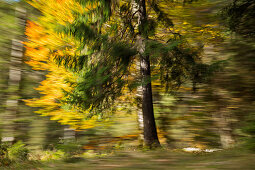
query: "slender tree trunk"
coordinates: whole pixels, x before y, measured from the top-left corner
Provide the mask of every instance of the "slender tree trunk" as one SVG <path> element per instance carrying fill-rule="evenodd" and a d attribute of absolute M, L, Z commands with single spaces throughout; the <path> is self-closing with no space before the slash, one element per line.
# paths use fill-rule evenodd
<path fill-rule="evenodd" d="M 215 87 L 214 94 L 214 100 L 216 108 L 214 109 L 216 109 L 212 116 L 217 128 L 218 128 L 218 132 L 220 137 L 220 141 L 223 149 L 234 147 L 232 146 L 236 143 L 235 142 L 233 131 L 233 127 L 231 125 L 231 120 L 233 120 L 233 115 L 227 107 L 229 104 L 229 102 L 228 102 L 232 97 L 228 92 L 221 88 L 217 87 Z"/>
<path fill-rule="evenodd" d="M 157 134 L 156 126 L 155 121 L 153 107 L 152 92 L 151 81 L 150 60 L 148 55 L 145 55 L 145 41 L 148 37 L 142 33 L 143 27 L 147 20 L 146 7 L 145 0 L 138 0 L 136 1 L 138 9 L 137 13 L 138 17 L 138 27 L 140 28 L 139 32 L 140 32 L 138 36 L 137 37 L 137 42 L 138 50 L 140 54 L 140 67 L 142 78 L 142 111 L 143 115 L 144 133 L 144 144 L 149 147 L 154 146 L 160 146 Z"/>
<path fill-rule="evenodd" d="M 21 43 L 17 40 L 13 40 L 12 43 L 12 52 L 9 70 L 8 91 L 8 98 L 6 101 L 6 107 L 5 118 L 4 133 L 5 137 L 1 140 L 6 141 L 13 141 L 14 139 L 16 127 L 14 122 L 17 116 L 18 112 L 19 89 L 21 77 L 21 67 L 20 69 L 21 63 L 21 59 L 23 55 L 23 50 L 22 52 L 23 47 L 22 43 Z"/>
<path fill-rule="evenodd" d="M 230 124 L 228 120 L 229 118 L 229 114 L 227 110 L 223 108 L 219 108 L 218 111 L 219 112 L 214 113 L 213 117 L 216 124 L 218 128 L 218 131 L 220 136 L 220 140 L 222 147 L 223 148 L 225 149 L 233 147 L 233 146 L 235 142 L 233 132 L 232 134 L 233 130 Z"/>
<path fill-rule="evenodd" d="M 137 91 L 136 95 L 138 103 L 137 104 L 137 118 L 139 134 L 138 138 L 139 142 L 139 145 L 143 145 L 144 141 L 144 135 L 143 133 L 144 129 L 143 120 L 142 103 L 141 104 L 142 98 L 142 85 L 140 85 L 137 87 Z M 138 60 L 136 63 L 136 68 L 137 70 L 136 75 L 140 75 L 141 71 L 140 70 L 140 63 Z"/>

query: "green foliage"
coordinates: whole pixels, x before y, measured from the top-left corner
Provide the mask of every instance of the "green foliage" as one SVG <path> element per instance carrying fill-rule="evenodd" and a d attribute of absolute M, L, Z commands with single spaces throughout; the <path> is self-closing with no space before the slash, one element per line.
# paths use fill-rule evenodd
<path fill-rule="evenodd" d="M 29 150 L 26 148 L 24 143 L 21 142 L 23 141 L 19 141 L 7 149 L 8 151 L 8 155 L 11 160 L 16 161 L 23 161 L 28 159 L 28 156 Z"/>
<path fill-rule="evenodd" d="M 80 79 L 74 87 L 74 91 L 71 92 L 73 93 L 67 93 L 67 97 L 66 102 L 71 103 L 69 104 L 75 105 L 81 108 L 88 109 L 92 108 L 93 109 L 98 108 L 99 110 L 105 108 L 109 108 L 114 100 L 115 99 L 119 96 L 121 95 L 121 91 L 124 86 L 124 80 L 122 79 L 122 75 L 117 75 L 116 71 L 111 73 L 112 67 L 108 66 L 104 66 L 103 62 L 102 64 L 98 64 L 97 66 L 86 71 L 80 75 Z"/>
<path fill-rule="evenodd" d="M 8 149 L 10 146 L 9 144 L 5 143 L 1 143 L 0 146 L 0 166 L 6 166 L 10 165 L 11 161 L 8 156 Z"/>
<path fill-rule="evenodd" d="M 105 109 L 110 107 L 115 99 L 120 96 L 125 84 L 124 76 L 128 74 L 128 68 L 130 64 L 137 52 L 127 41 L 123 41 L 117 42 L 107 35 L 110 33 L 102 34 L 97 21 L 102 21 L 102 19 L 95 18 L 88 14 L 77 14 L 76 19 L 72 24 L 68 24 L 65 26 L 59 26 L 58 31 L 73 37 L 78 41 L 81 42 L 79 47 L 77 49 L 77 55 L 75 56 L 64 55 L 62 56 L 56 55 L 55 60 L 59 65 L 63 65 L 67 68 L 79 73 L 79 78 L 77 82 L 72 82 L 74 90 L 71 92 L 66 92 L 66 102 L 79 108 L 84 109 L 94 109 L 96 108 L 100 110 Z M 91 9 L 88 13 L 93 12 Z"/>
<path fill-rule="evenodd" d="M 111 10 L 112 6 L 115 5 L 116 2 L 111 0 L 96 0 L 98 1 L 92 0 L 74 0 L 76 1 L 84 7 L 86 8 L 95 6 L 97 7 L 92 10 L 90 10 L 90 14 L 93 15 L 95 16 L 93 17 L 99 17 L 97 18 L 98 20 L 100 17 L 99 23 L 100 21 L 100 25 L 107 20 L 108 20 L 111 15 L 112 11 Z"/>
<path fill-rule="evenodd" d="M 170 91 L 178 89 L 185 81 L 189 80 L 193 81 L 193 84 L 200 83 L 204 83 L 204 79 L 208 78 L 216 69 L 214 69 L 216 64 L 211 65 L 202 63 L 200 56 L 201 51 L 189 45 L 187 42 L 183 41 L 172 40 L 167 42 L 169 43 L 163 44 L 157 43 L 149 44 L 149 53 L 153 56 L 157 56 L 157 59 L 160 66 L 160 75 L 161 83 L 166 85 L 166 91 Z"/>
<path fill-rule="evenodd" d="M 26 161 L 28 159 L 28 155 L 29 151 L 22 142 L 23 141 L 18 141 L 18 142 L 12 145 L 11 145 L 7 143 L 1 143 L 0 146 L 0 166 L 8 166 L 12 163 L 15 162 L 19 162 Z"/>

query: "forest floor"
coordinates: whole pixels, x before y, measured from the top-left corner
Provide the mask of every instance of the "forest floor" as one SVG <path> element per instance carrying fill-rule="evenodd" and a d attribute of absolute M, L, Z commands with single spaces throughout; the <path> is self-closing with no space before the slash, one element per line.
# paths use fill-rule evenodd
<path fill-rule="evenodd" d="M 0 169 L 13 169 L 17 170 L 22 169 L 43 169 L 70 170 L 74 169 L 77 170 L 112 169 L 124 169 L 128 170 L 139 169 L 150 169 L 161 170 L 165 169 L 178 170 L 184 170 L 186 169 L 191 170 L 222 169 L 231 169 L 229 170 L 239 169 L 246 170 L 255 169 L 255 154 L 251 153 L 245 152 L 239 149 L 231 150 L 220 151 L 212 153 L 187 153 L 179 151 L 168 150 L 164 150 L 144 151 L 138 151 L 124 150 L 116 151 L 112 154 L 107 155 L 98 157 L 84 158 L 73 158 L 68 160 L 62 161 L 49 161 L 45 162 L 33 161 L 25 162 L 21 164 L 15 164 L 10 167 L 6 168 L 0 167 Z"/>

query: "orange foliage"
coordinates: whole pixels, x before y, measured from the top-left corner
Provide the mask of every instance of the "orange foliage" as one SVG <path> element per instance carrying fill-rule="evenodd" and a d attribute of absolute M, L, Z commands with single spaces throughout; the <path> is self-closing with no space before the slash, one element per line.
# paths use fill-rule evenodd
<path fill-rule="evenodd" d="M 95 126 L 96 118 L 93 118 L 89 120 L 85 120 L 85 115 L 89 113 L 90 110 L 82 111 L 67 105 L 62 102 L 65 98 L 63 91 L 71 91 L 72 89 L 70 85 L 66 80 L 74 80 L 78 77 L 74 73 L 70 72 L 63 67 L 57 65 L 54 61 L 54 55 L 51 51 L 58 49 L 58 54 L 63 54 L 59 47 L 67 45 L 73 47 L 71 50 L 62 49 L 69 55 L 73 55 L 76 47 L 74 43 L 78 43 L 69 37 L 55 33 L 53 28 L 57 24 L 64 24 L 73 20 L 72 11 L 75 5 L 74 1 L 70 0 L 42 0 L 38 1 L 34 0 L 30 3 L 38 9 L 41 10 L 44 15 L 36 22 L 28 21 L 26 28 L 26 33 L 28 41 L 24 43 L 26 48 L 27 63 L 35 70 L 46 70 L 48 73 L 45 80 L 41 82 L 41 85 L 36 89 L 42 94 L 40 98 L 34 98 L 29 100 L 25 100 L 26 104 L 32 107 L 37 107 L 41 108 L 35 112 L 44 116 L 50 116 L 52 120 L 57 120 L 63 124 L 67 124 L 76 129 L 83 129 L 90 128 Z"/>

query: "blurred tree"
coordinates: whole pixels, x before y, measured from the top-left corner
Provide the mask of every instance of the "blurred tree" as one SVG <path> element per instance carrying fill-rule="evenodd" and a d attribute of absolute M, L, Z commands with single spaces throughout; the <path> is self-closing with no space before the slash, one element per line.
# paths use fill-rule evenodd
<path fill-rule="evenodd" d="M 18 114 L 19 110 L 20 96 L 20 90 L 21 74 L 23 54 L 23 47 L 22 40 L 23 42 L 24 38 L 22 35 L 26 20 L 26 12 L 23 8 L 19 8 L 16 4 L 17 3 L 13 3 L 9 4 L 9 9 L 14 12 L 15 12 L 15 14 L 10 13 L 8 14 L 10 18 L 15 16 L 15 18 L 13 24 L 11 20 L 6 22 L 12 27 L 9 31 L 6 27 L 2 27 L 11 33 L 9 38 L 12 38 L 10 50 L 10 59 L 8 63 L 9 68 L 8 69 L 8 84 L 6 96 L 5 112 L 3 116 L 5 120 L 4 122 L 3 129 L 4 136 L 3 140 L 11 141 L 13 142 L 16 136 L 18 135 L 14 132 L 19 130 L 18 127 L 18 122 L 16 121 Z M 5 48 L 8 49 L 7 45 Z"/>
<path fill-rule="evenodd" d="M 173 130 L 169 130 L 172 136 L 179 141 L 186 143 L 185 146 L 219 146 L 221 145 L 225 148 L 231 146 L 234 140 L 234 130 L 236 130 L 233 125 L 236 120 L 236 118 L 229 107 L 233 105 L 226 101 L 232 98 L 225 93 L 217 93 L 221 90 L 215 87 L 218 85 L 209 80 L 214 76 L 207 76 L 206 79 L 202 79 L 193 82 L 196 86 L 193 85 L 193 90 L 197 92 L 192 94 L 192 86 L 189 82 L 184 84 L 175 96 L 176 97 L 175 106 L 171 108 L 171 103 L 163 105 L 159 103 L 157 106 L 158 113 L 165 109 L 171 110 L 170 118 L 165 115 L 168 120 L 169 124 Z M 221 26 L 220 18 L 216 14 L 226 2 L 222 1 L 199 1 L 184 5 L 178 3 L 170 3 L 166 2 L 164 5 L 171 4 L 163 9 L 171 13 L 171 17 L 175 26 L 171 29 L 187 40 L 190 44 L 195 44 L 200 56 L 204 62 L 208 64 L 217 63 L 212 65 L 214 67 L 212 72 L 219 71 L 226 62 L 222 49 L 222 45 L 223 41 L 229 38 L 225 32 L 225 28 Z M 208 68 L 201 66 L 205 72 Z M 163 113 L 158 117 L 162 120 Z M 187 134 L 185 138 L 183 138 L 183 133 Z M 223 111 L 222 112 L 218 111 L 220 107 Z M 166 102 L 163 97 L 162 102 Z M 165 122 L 163 128 L 166 129 Z M 221 102 L 214 102 L 219 100 Z"/>
<path fill-rule="evenodd" d="M 1 71 L 0 78 L 0 101 L 1 105 L 0 106 L 1 118 L 0 127 L 1 125 L 0 136 L 2 140 L 2 131 L 3 125 L 2 125 L 4 121 L 3 120 L 5 109 L 6 100 L 8 84 L 8 67 L 6 67 L 8 64 L 9 59 L 10 61 L 10 53 L 11 39 L 14 38 L 15 26 L 15 16 L 13 7 L 8 3 L 4 1 L 0 0 L 0 13 L 1 19 L 3 22 L 0 26 L 0 73 Z"/>
<path fill-rule="evenodd" d="M 247 38 L 252 37 L 254 38 L 255 34 L 255 19 L 254 21 L 255 13 L 255 1 L 253 0 L 234 0 L 222 9 L 222 13 L 223 19 L 224 19 L 226 24 L 230 30 L 237 33 L 242 35 Z"/>
<path fill-rule="evenodd" d="M 142 100 L 137 102 L 142 104 L 145 144 L 150 146 L 159 144 L 156 129 L 153 110 L 151 81 L 160 80 L 164 88 L 168 91 L 174 91 L 183 83 L 188 80 L 193 81 L 193 86 L 196 90 L 196 84 L 206 81 L 203 76 L 211 73 L 213 69 L 202 62 L 201 54 L 204 42 L 216 41 L 221 38 L 214 26 L 206 24 L 203 28 L 197 27 L 196 20 L 192 23 L 191 17 L 185 12 L 188 1 L 175 2 L 176 10 L 170 10 L 174 16 L 189 16 L 183 20 L 178 19 L 170 19 L 167 13 L 169 2 L 160 0 L 118 1 L 101 0 L 93 1 L 74 0 L 70 1 L 62 0 L 32 0 L 31 4 L 41 12 L 43 16 L 36 22 L 28 22 L 26 33 L 29 40 L 26 44 L 27 51 L 26 55 L 30 57 L 28 63 L 35 69 L 48 71 L 46 78 L 38 89 L 44 95 L 40 98 L 25 101 L 32 107 L 42 107 L 36 112 L 46 116 L 51 116 L 51 119 L 57 120 L 64 124 L 68 124 L 77 129 L 82 129 L 93 127 L 97 120 L 109 116 L 111 112 L 118 110 L 116 106 L 129 97 L 123 97 L 124 93 L 136 91 L 137 87 L 141 86 Z M 191 37 L 193 33 L 197 35 L 196 46 L 189 44 L 195 44 Z M 133 68 L 139 60 L 140 69 Z M 132 74 L 138 70 L 141 70 L 141 74 Z M 203 39 L 202 44 L 197 43 Z M 192 30 L 188 34 L 186 30 Z M 151 75 L 151 68 L 154 73 Z"/>
<path fill-rule="evenodd" d="M 237 133 L 238 136 L 245 136 L 248 140 L 247 144 L 250 149 L 254 150 L 254 143 L 255 139 L 254 126 L 254 91 L 255 91 L 254 86 L 254 53 L 254 38 L 255 8 L 255 0 L 234 0 L 228 3 L 222 10 L 222 17 L 224 22 L 231 32 L 232 36 L 230 40 L 226 44 L 225 49 L 225 53 L 229 55 L 229 61 L 224 73 L 217 77 L 220 79 L 220 84 L 217 80 L 218 86 L 219 86 L 229 93 L 232 99 L 228 101 L 232 106 L 232 113 L 237 117 L 240 122 L 234 124 L 239 128 L 243 128 L 243 133 Z M 231 82 L 231 85 L 228 84 Z"/>
<path fill-rule="evenodd" d="M 152 62 L 160 68 L 161 79 L 167 90 L 178 88 L 182 82 L 188 79 L 195 81 L 202 78 L 202 69 L 208 66 L 201 63 L 199 56 L 198 51 L 190 45 L 176 33 L 168 29 L 174 25 L 171 20 L 160 5 L 160 1 L 153 0 L 145 2 L 144 0 L 138 1 L 105 1 L 78 1 L 85 9 L 83 13 L 77 13 L 73 22 L 68 23 L 59 28 L 59 33 L 64 33 L 73 37 L 81 43 L 75 56 L 63 55 L 56 55 L 57 61 L 68 68 L 79 72 L 80 82 L 74 83 L 74 91 L 68 94 L 67 102 L 73 105 L 86 109 L 91 108 L 92 113 L 104 113 L 123 92 L 122 89 L 127 86 L 131 88 L 136 86 L 137 82 L 142 83 L 142 104 L 144 128 L 144 134 L 145 144 L 150 146 L 159 144 L 156 129 L 154 118 L 152 99 L 150 64 Z M 135 57 L 139 57 L 140 63 L 141 75 L 131 82 L 126 80 L 130 73 L 129 66 L 134 61 Z M 166 35 L 163 39 L 155 38 L 162 33 Z M 150 17 L 147 13 L 146 10 L 153 11 Z M 160 78 L 156 76 L 152 78 Z"/>
<path fill-rule="evenodd" d="M 48 119 L 44 119 L 38 115 L 34 115 L 33 109 L 25 105 L 22 99 L 27 99 L 32 97 L 38 96 L 37 92 L 33 89 L 43 77 L 43 73 L 32 71 L 30 67 L 24 64 L 26 58 L 22 56 L 24 51 L 22 41 L 25 41 L 24 31 L 26 18 L 36 18 L 37 11 L 22 0 L 18 1 L 0 1 L 0 14 L 2 23 L 0 27 L 0 99 L 1 103 L 0 108 L 0 134 L 1 140 L 12 140 L 21 140 L 27 144 L 31 144 L 30 146 L 35 147 L 33 146 L 40 147 L 43 143 L 43 142 L 52 136 L 53 130 L 49 130 L 46 137 L 44 129 L 51 123 Z M 26 11 L 26 16 L 25 19 L 21 11 Z M 55 123 L 55 129 L 59 128 L 60 124 Z M 55 140 L 60 140 L 57 136 Z M 14 105 L 11 105 L 12 101 Z"/>

